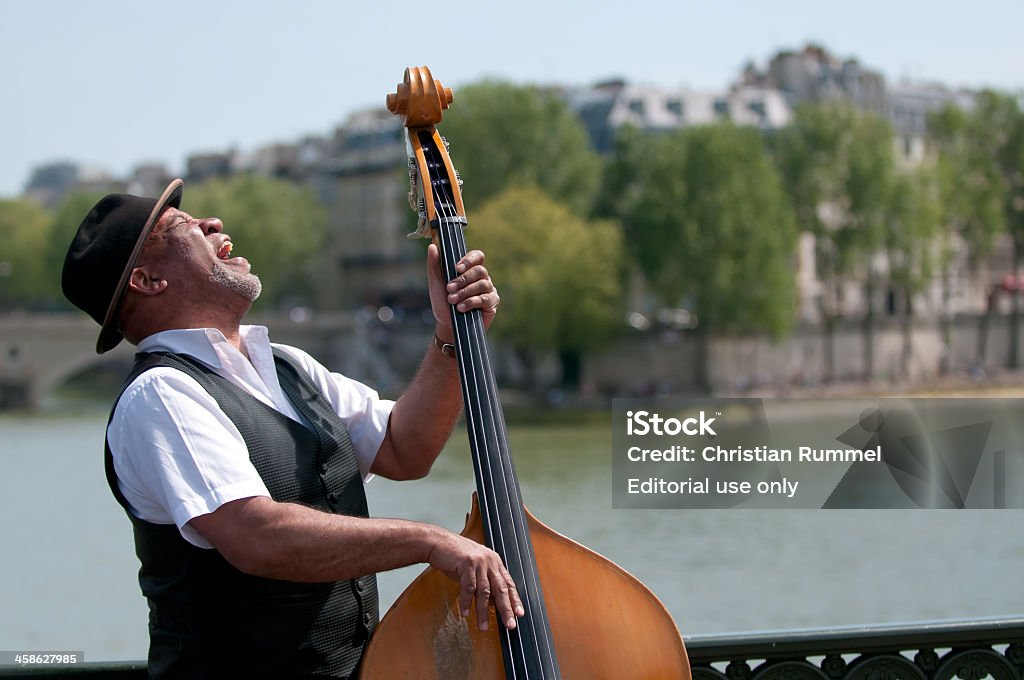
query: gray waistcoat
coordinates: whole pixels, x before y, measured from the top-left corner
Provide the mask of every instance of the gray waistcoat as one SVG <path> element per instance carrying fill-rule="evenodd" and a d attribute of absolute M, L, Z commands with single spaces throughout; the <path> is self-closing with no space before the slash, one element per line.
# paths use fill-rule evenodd
<path fill-rule="evenodd" d="M 376 579 L 374 574 L 349 581 L 317 584 L 296 583 L 250 576 L 232 567 L 216 550 L 199 549 L 183 539 L 175 525 L 160 525 L 140 520 L 130 513 L 140 565 L 139 582 L 150 606 L 150 678 L 230 678 L 347 677 L 353 674 L 368 637 L 378 621 Z M 313 425 L 315 432 L 270 408 L 188 356 L 162 353 L 140 354 L 125 386 L 146 370 L 158 366 L 174 367 L 195 378 L 237 427 L 247 445 L 250 459 L 275 500 L 302 504 L 327 512 L 363 517 L 368 516 L 366 500 L 352 445 L 345 427 L 304 371 L 275 349 L 277 372 L 282 388 L 297 410 Z M 115 496 L 127 511 L 127 504 L 118 487 L 108 444 L 106 450 L 107 479 Z"/>

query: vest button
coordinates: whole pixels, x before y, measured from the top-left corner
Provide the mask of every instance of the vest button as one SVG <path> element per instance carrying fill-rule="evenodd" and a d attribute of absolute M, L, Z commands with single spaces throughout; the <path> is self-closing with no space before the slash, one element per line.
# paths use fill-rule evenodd
<path fill-rule="evenodd" d="M 337 494 L 333 492 L 332 492 L 328 494 L 327 499 L 329 503 L 333 505 L 337 502 Z"/>
<path fill-rule="evenodd" d="M 358 593 L 362 593 L 365 591 L 365 587 L 362 581 L 358 579 L 355 583 L 355 591 Z"/>
<path fill-rule="evenodd" d="M 320 465 L 320 469 L 322 473 L 326 473 L 328 470 L 329 465 L 325 462 Z"/>
<path fill-rule="evenodd" d="M 372 614 L 368 612 L 364 613 L 363 618 L 364 624 L 369 625 L 372 621 Z"/>

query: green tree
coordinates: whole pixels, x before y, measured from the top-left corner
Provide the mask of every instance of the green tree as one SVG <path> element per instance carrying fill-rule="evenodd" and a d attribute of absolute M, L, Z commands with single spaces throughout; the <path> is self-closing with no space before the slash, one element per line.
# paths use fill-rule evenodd
<path fill-rule="evenodd" d="M 848 257 L 867 260 L 864 282 L 866 307 L 863 322 L 864 377 L 869 378 L 875 374 L 874 349 L 878 311 L 877 307 L 878 293 L 886 282 L 878 269 L 870 263 L 875 251 L 885 249 L 888 237 L 895 223 L 900 224 L 899 242 L 906 247 L 902 252 L 916 252 L 924 243 L 909 244 L 908 240 L 919 233 L 907 226 L 919 224 L 914 207 L 915 185 L 909 184 L 910 189 L 901 189 L 895 158 L 893 130 L 888 122 L 872 114 L 859 113 L 855 118 L 846 184 L 848 203 L 845 216 L 846 226 L 840 232 L 845 239 L 841 249 Z M 846 272 L 857 271 L 857 262 L 844 262 L 841 269 Z"/>
<path fill-rule="evenodd" d="M 578 388 L 582 358 L 609 341 L 621 324 L 621 235 L 617 225 L 609 221 L 588 221 L 572 213 L 567 206 L 556 202 L 536 187 L 509 187 L 473 213 L 467 235 L 470 245 L 487 252 L 487 267 L 500 283 L 502 311 L 491 329 L 495 336 L 515 350 L 533 376 L 537 363 L 545 353 L 555 352 L 561 361 L 563 386 Z"/>
<path fill-rule="evenodd" d="M 948 108 L 931 119 L 931 141 L 938 152 L 939 163 L 945 174 L 944 213 L 951 230 L 982 254 L 986 253 L 993 235 L 1002 232 L 1010 236 L 1013 272 L 1018 277 L 1021 272 L 1021 260 L 1024 255 L 1024 113 L 1016 96 L 989 90 L 979 93 L 970 112 L 961 112 Z M 1016 291 L 1011 297 L 1012 306 L 1008 366 L 1015 369 L 1020 365 L 1019 349 L 1020 293 Z M 978 361 L 984 362 L 988 313 L 979 328 Z M 993 288 L 989 298 L 989 313 L 992 313 L 993 297 L 998 289 Z"/>
<path fill-rule="evenodd" d="M 45 305 L 52 296 L 55 289 L 53 273 L 48 269 L 44 255 L 52 236 L 53 218 L 44 208 L 26 199 L 0 200 L 0 242 L 4 243 L 0 255 L 0 309 L 8 310 L 14 308 L 37 308 Z"/>
<path fill-rule="evenodd" d="M 1017 97 L 993 91 L 984 91 L 978 97 L 974 111 L 975 125 L 989 134 L 983 138 L 983 148 L 996 162 L 1005 225 L 1012 242 L 1012 266 L 1014 276 L 1020 277 L 1022 261 L 1024 257 L 1024 112 Z M 1020 368 L 1019 344 L 1020 340 L 1021 293 L 1018 289 L 1012 296 L 1012 309 L 1008 363 L 1010 368 Z"/>
<path fill-rule="evenodd" d="M 869 257 L 883 248 L 887 226 L 893 211 L 893 187 L 896 175 L 891 128 L 887 122 L 871 114 L 860 113 L 847 103 L 802 104 L 795 109 L 793 122 L 773 140 L 774 155 L 794 207 L 800 229 L 815 236 L 815 265 L 823 290 L 820 306 L 825 329 L 824 340 L 826 379 L 834 378 L 834 331 L 841 314 L 842 284 L 852 274 L 864 275 L 868 304 L 864 320 L 866 373 L 871 374 L 873 360 L 874 292 L 880 284 L 879 273 L 869 266 Z"/>
<path fill-rule="evenodd" d="M 1005 217 L 1002 210 L 1002 187 L 996 155 L 1000 136 L 999 130 L 992 129 L 982 115 L 972 114 L 956 105 L 948 105 L 928 118 L 929 147 L 935 158 L 936 178 L 940 183 L 941 214 L 950 231 L 966 245 L 972 258 L 976 259 L 989 253 L 996 235 L 1005 229 Z"/>
<path fill-rule="evenodd" d="M 656 185 L 663 187 L 682 196 L 681 175 L 658 176 L 671 162 L 681 163 L 685 152 L 684 138 L 681 134 L 659 135 L 643 131 L 630 124 L 626 124 L 616 129 L 614 150 L 605 163 L 602 173 L 601 187 L 596 200 L 594 212 L 599 215 L 618 216 L 638 214 L 641 208 L 640 203 L 645 193 Z M 632 253 L 639 258 L 642 253 L 638 250 Z M 626 243 L 630 248 L 634 245 L 631 240 Z"/>
<path fill-rule="evenodd" d="M 196 217 L 215 216 L 222 220 L 235 245 L 235 254 L 244 256 L 252 265 L 252 271 L 260 277 L 264 285 L 264 293 L 255 305 L 263 309 L 293 305 L 310 300 L 315 283 L 314 268 L 326 235 L 326 211 L 310 191 L 285 181 L 256 175 L 238 175 L 225 179 L 215 179 L 202 184 L 189 186 L 185 192 L 182 209 Z"/>
<path fill-rule="evenodd" d="M 679 261 L 681 229 L 686 214 L 687 186 L 687 155 L 690 137 L 682 131 L 661 135 L 652 135 L 626 125 L 617 132 L 615 151 L 605 170 L 602 189 L 597 204 L 598 214 L 618 219 L 622 223 L 627 251 L 655 295 L 665 305 L 678 306 L 691 291 L 692 278 Z"/>
<path fill-rule="evenodd" d="M 778 337 L 788 331 L 794 318 L 794 282 L 792 266 L 797 233 L 794 218 L 777 173 L 766 155 L 761 134 L 757 130 L 723 124 L 690 131 L 686 165 L 687 193 L 682 233 L 673 246 L 685 257 L 678 265 L 686 269 L 698 316 L 712 329 L 745 333 L 766 331 Z"/>
<path fill-rule="evenodd" d="M 913 300 L 933 278 L 937 269 L 942 266 L 943 254 L 936 246 L 940 235 L 941 215 L 939 174 L 936 168 L 925 165 L 894 179 L 891 197 L 891 212 L 885 235 L 885 248 L 889 270 L 889 284 L 893 291 L 901 293 L 900 313 L 903 343 L 901 359 L 901 370 L 904 376 L 908 375 L 913 352 L 912 337 Z"/>
<path fill-rule="evenodd" d="M 652 136 L 624 129 L 618 137 L 616 154 L 609 166 L 602 199 L 605 212 L 622 220 L 628 248 L 653 291 L 665 305 L 689 307 L 698 317 L 697 334 L 700 348 L 706 349 L 706 339 L 713 333 L 769 333 L 778 337 L 790 328 L 794 315 L 794 282 L 792 263 L 797 232 L 793 215 L 777 172 L 767 156 L 761 134 L 753 129 L 721 124 Z M 706 362 L 697 361 L 697 381 L 707 386 Z"/>
<path fill-rule="evenodd" d="M 484 81 L 461 88 L 456 92 L 452 108 L 446 112 L 441 132 L 451 143 L 451 156 L 465 182 L 463 190 L 468 210 L 474 210 L 509 186 L 535 185 L 580 216 L 589 213 L 600 179 L 600 160 L 591 147 L 583 125 L 560 96 L 531 87 L 496 81 Z"/>
<path fill-rule="evenodd" d="M 991 128 L 976 115 L 954 105 L 949 105 L 929 117 L 928 130 L 930 151 L 935 159 L 935 179 L 938 184 L 937 205 L 943 227 L 941 260 L 943 312 L 940 321 L 946 352 L 940 369 L 944 372 L 949 370 L 954 349 L 953 342 L 951 302 L 953 298 L 952 274 L 958 252 L 966 251 L 966 265 L 972 268 L 991 252 L 996 235 L 1006 230 L 1006 219 L 1003 211 L 1002 184 L 994 150 L 998 144 Z M 987 326 L 990 309 L 981 319 L 978 337 L 977 361 L 984 365 L 987 342 Z"/>

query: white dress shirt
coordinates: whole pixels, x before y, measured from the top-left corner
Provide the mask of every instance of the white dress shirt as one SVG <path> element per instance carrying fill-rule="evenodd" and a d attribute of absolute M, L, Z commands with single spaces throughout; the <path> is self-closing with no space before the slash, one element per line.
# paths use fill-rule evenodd
<path fill-rule="evenodd" d="M 107 433 L 119 486 L 135 516 L 156 524 L 176 524 L 184 538 L 198 547 L 213 547 L 187 524 L 192 518 L 215 511 L 222 504 L 241 498 L 270 495 L 249 459 L 247 448 L 236 427 L 195 379 L 176 368 L 158 367 L 145 372 L 133 381 L 120 397 Z M 348 429 L 364 481 L 370 478 L 369 470 L 385 434 L 393 401 L 383 400 L 369 387 L 326 369 L 306 353 L 295 348 L 271 343 L 265 326 L 242 326 L 240 330 L 245 357 L 217 329 L 191 329 L 163 331 L 147 338 L 137 345 L 140 352 L 164 351 L 192 356 L 255 398 L 297 422 L 306 424 L 283 392 L 277 377 L 272 348 L 277 346 L 306 371 Z"/>

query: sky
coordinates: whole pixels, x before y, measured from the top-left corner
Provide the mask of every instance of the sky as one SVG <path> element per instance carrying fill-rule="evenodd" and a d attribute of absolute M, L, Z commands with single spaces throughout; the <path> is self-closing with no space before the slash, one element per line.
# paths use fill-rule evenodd
<path fill-rule="evenodd" d="M 307 134 L 329 135 L 351 112 L 382 104 L 409 65 L 425 65 L 447 86 L 456 88 L 488 76 L 523 83 L 586 85 L 612 76 L 647 85 L 724 91 L 748 60 L 763 66 L 778 49 L 798 49 L 808 42 L 821 43 L 840 58 L 855 58 L 893 82 L 908 79 L 958 86 L 1024 90 L 1024 3 L 1019 0 L 930 1 L 866 0 L 845 3 L 802 0 L 739 3 L 636 0 L 625 2 L 526 0 L 510 3 L 452 0 L 434 7 L 402 0 L 253 2 L 179 0 L 171 2 L 0 0 L 0 198 L 20 194 L 34 165 L 66 160 L 125 176 L 138 162 L 162 162 L 174 173 L 181 173 L 188 154 L 232 148 L 249 152 L 269 143 L 294 141 Z"/>

